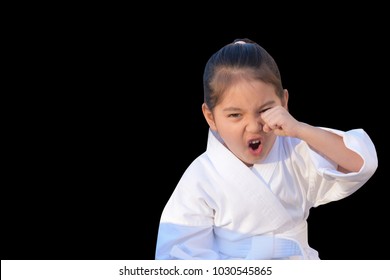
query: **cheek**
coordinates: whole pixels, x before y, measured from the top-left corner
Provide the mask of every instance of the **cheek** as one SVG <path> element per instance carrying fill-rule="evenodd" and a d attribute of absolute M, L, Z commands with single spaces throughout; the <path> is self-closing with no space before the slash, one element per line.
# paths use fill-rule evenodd
<path fill-rule="evenodd" d="M 265 138 L 265 144 L 264 146 L 267 151 L 268 151 L 272 148 L 274 143 L 276 139 L 276 135 L 273 134 L 273 132 L 268 133 L 271 134 Z"/>
<path fill-rule="evenodd" d="M 227 129 L 229 129 L 229 124 L 225 121 L 224 117 L 216 114 L 215 115 L 214 113 L 213 118 L 209 125 L 214 130 L 220 131 L 224 131 Z"/>

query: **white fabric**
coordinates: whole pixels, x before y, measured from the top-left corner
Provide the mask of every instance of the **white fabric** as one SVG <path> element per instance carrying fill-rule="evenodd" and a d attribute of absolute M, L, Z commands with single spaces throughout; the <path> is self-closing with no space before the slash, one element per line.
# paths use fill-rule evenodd
<path fill-rule="evenodd" d="M 368 135 L 361 128 L 345 132 L 324 128 L 342 136 L 347 147 L 361 155 L 365 162 L 360 171 L 346 174 L 337 171 L 337 165 L 311 150 L 307 144 L 299 139 L 287 137 L 278 137 L 266 160 L 249 168 L 238 159 L 220 142 L 219 137 L 210 130 L 206 152 L 193 161 L 184 173 L 164 209 L 161 217 L 156 249 L 155 259 L 273 259 L 278 258 L 319 259 L 317 251 L 310 247 L 307 240 L 307 219 L 310 208 L 314 207 L 349 196 L 362 186 L 374 173 L 378 165 L 375 147 Z"/>

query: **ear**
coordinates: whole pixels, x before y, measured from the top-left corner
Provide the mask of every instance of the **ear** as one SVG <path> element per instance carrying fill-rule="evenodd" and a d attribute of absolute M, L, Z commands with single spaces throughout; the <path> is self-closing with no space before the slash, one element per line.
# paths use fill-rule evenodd
<path fill-rule="evenodd" d="M 216 131 L 217 129 L 215 124 L 214 117 L 212 112 L 204 102 L 202 105 L 202 111 L 205 118 L 208 124 L 211 129 Z"/>
<path fill-rule="evenodd" d="M 284 89 L 283 92 L 283 107 L 288 110 L 288 104 L 289 94 L 287 89 Z"/>

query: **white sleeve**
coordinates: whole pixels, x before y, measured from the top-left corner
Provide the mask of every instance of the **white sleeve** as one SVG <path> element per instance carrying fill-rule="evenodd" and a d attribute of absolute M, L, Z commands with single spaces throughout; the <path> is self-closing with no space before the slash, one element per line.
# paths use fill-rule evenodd
<path fill-rule="evenodd" d="M 214 211 L 204 198 L 208 196 L 197 186 L 201 185 L 194 175 L 188 170 L 183 176 L 167 203 L 163 211 L 160 221 L 156 246 L 155 259 L 166 259 L 170 260 L 181 259 L 187 260 L 198 259 L 220 259 L 216 246 L 213 229 L 214 221 Z"/>
<path fill-rule="evenodd" d="M 204 259 L 202 260 L 221 259 L 215 246 L 213 230 L 213 227 L 187 226 L 168 223 L 160 223 L 157 242 L 155 257 L 156 260 L 181 260 Z"/>
<path fill-rule="evenodd" d="M 339 135 L 343 137 L 344 144 L 350 149 L 360 155 L 364 162 L 362 167 L 358 172 L 342 173 L 337 170 L 337 165 L 314 151 L 310 149 L 310 157 L 314 166 L 315 174 L 310 178 L 309 198 L 315 207 L 316 206 L 327 203 L 331 201 L 339 200 L 352 194 L 366 183 L 376 171 L 378 164 L 378 160 L 376 150 L 372 141 L 366 132 L 362 129 L 356 129 L 345 132 L 338 130 L 326 128 L 321 128 Z"/>

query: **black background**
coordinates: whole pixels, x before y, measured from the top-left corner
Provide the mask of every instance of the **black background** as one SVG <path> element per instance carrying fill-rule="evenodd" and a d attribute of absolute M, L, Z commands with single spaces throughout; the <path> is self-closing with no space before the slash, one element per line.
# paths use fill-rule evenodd
<path fill-rule="evenodd" d="M 362 128 L 370 135 L 377 148 L 379 166 L 376 173 L 360 190 L 349 197 L 311 210 L 309 221 L 309 244 L 319 251 L 321 259 L 386 259 L 390 244 L 387 239 L 388 201 L 389 194 L 386 173 L 385 140 L 388 86 L 388 57 L 387 32 L 380 8 L 368 10 L 364 7 L 356 14 L 331 9 L 321 16 L 318 9 L 305 17 L 292 13 L 287 17 L 277 13 L 266 19 L 263 13 L 238 17 L 233 13 L 216 20 L 215 12 L 202 11 L 189 19 L 184 12 L 175 17 L 146 15 L 135 21 L 136 10 L 121 12 L 120 7 L 106 12 L 102 6 L 97 10 L 88 9 L 61 16 L 59 21 L 55 14 L 33 26 L 20 25 L 31 52 L 20 52 L 28 77 L 19 80 L 25 90 L 14 102 L 11 157 L 5 170 L 11 180 L 5 183 L 2 201 L 3 232 L 2 259 L 153 259 L 160 215 L 165 204 L 187 166 L 205 149 L 208 128 L 201 112 L 203 96 L 202 74 L 207 59 L 221 47 L 237 38 L 250 38 L 266 48 L 279 65 L 284 86 L 290 93 L 289 110 L 297 119 L 311 124 L 344 130 Z"/>

